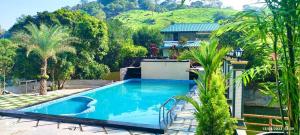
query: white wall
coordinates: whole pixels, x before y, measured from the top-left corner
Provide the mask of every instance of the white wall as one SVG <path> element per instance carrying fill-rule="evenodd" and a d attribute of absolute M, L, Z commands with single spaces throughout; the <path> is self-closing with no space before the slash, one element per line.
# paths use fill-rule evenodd
<path fill-rule="evenodd" d="M 188 70 L 190 69 L 190 62 L 188 61 L 182 62 L 184 61 L 175 61 L 165 60 L 161 60 L 159 61 L 145 61 L 141 62 L 141 78 L 144 79 L 162 79 L 181 80 L 189 80 L 189 74 Z"/>
<path fill-rule="evenodd" d="M 234 113 L 235 118 L 242 118 L 242 115 L 243 111 L 242 113 L 243 109 L 242 111 L 243 105 L 242 93 L 243 87 L 242 89 L 242 84 L 241 80 L 237 79 L 239 80 L 236 80 L 235 89 L 235 98 L 234 103 L 235 101 L 234 105 L 235 103 L 235 115 Z M 235 70 L 236 73 L 237 78 L 238 76 L 242 75 L 243 71 L 237 70 L 236 72 Z"/>
<path fill-rule="evenodd" d="M 169 57 L 169 49 L 165 48 L 161 51 L 163 51 L 163 56 L 165 57 Z"/>

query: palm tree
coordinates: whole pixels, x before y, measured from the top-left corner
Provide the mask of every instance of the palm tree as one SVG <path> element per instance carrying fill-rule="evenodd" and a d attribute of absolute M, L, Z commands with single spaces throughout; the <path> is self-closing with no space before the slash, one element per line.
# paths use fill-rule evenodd
<path fill-rule="evenodd" d="M 27 50 L 27 56 L 31 53 L 35 53 L 40 56 L 41 60 L 41 68 L 40 83 L 40 87 L 39 91 L 40 95 L 46 95 L 47 93 L 47 80 L 49 77 L 47 74 L 47 62 L 49 58 L 51 58 L 56 59 L 56 55 L 60 53 L 66 52 L 75 53 L 76 51 L 74 47 L 70 46 L 70 44 L 76 41 L 75 37 L 70 36 L 67 29 L 62 27 L 63 26 L 56 26 L 48 27 L 44 24 L 41 24 L 39 28 L 37 25 L 31 23 L 31 24 L 24 27 L 28 31 L 26 32 L 20 32 L 15 35 L 16 40 L 22 45 L 24 45 Z"/>
<path fill-rule="evenodd" d="M 179 99 L 184 100 L 190 103 L 194 106 L 196 110 L 195 115 L 198 122 L 197 134 L 232 134 L 233 132 L 235 120 L 230 117 L 229 109 L 229 105 L 227 103 L 225 95 L 226 87 L 225 78 L 222 74 L 220 69 L 223 59 L 227 53 L 231 49 L 225 48 L 217 49 L 219 43 L 215 40 L 213 40 L 209 43 L 203 41 L 199 48 L 189 50 L 184 52 L 178 59 L 190 59 L 197 62 L 202 65 L 204 69 L 204 73 L 194 72 L 198 74 L 199 78 L 196 82 L 198 87 L 199 99 L 200 103 L 196 100 L 190 97 L 186 96 L 182 96 L 176 97 Z"/>

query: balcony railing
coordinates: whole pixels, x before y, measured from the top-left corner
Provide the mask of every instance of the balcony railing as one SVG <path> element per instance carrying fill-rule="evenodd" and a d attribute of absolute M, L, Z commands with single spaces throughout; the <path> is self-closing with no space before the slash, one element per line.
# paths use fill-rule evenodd
<path fill-rule="evenodd" d="M 179 46 L 179 41 L 166 41 L 162 42 L 164 43 L 163 47 L 166 47 Z M 184 44 L 184 46 L 188 45 L 186 46 L 195 46 L 195 45 L 200 43 L 200 40 L 196 40 L 194 41 L 187 41 L 185 45 Z"/>
<path fill-rule="evenodd" d="M 171 43 L 177 44 L 180 42 L 178 41 L 163 41 L 164 44 L 173 44 Z M 199 40 L 197 40 L 195 41 L 187 41 L 187 43 L 194 43 L 195 42 Z"/>

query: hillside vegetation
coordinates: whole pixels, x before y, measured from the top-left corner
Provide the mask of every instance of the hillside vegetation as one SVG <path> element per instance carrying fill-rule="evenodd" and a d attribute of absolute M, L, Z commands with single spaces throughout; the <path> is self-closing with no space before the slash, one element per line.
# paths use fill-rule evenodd
<path fill-rule="evenodd" d="M 123 13 L 113 18 L 119 20 L 125 24 L 125 26 L 129 27 L 135 30 L 136 30 L 142 27 L 148 27 L 160 29 L 174 22 L 175 23 L 189 23 L 210 22 L 214 22 L 214 14 L 218 13 L 222 13 L 227 16 L 233 15 L 234 14 L 238 12 L 235 10 L 230 9 L 208 8 L 193 8 L 191 9 L 182 9 L 165 12 L 159 13 L 160 12 L 156 12 L 141 10 L 133 10 L 126 12 Z"/>

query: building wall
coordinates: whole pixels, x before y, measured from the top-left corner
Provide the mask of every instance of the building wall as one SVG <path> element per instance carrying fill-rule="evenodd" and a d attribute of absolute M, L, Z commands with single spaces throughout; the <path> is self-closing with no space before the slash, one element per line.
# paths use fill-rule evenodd
<path fill-rule="evenodd" d="M 169 61 L 166 60 L 162 61 L 145 61 L 141 62 L 141 78 L 144 79 L 162 79 L 181 80 L 189 80 L 189 74 L 188 70 L 190 69 L 190 62 L 188 61 Z"/>
<path fill-rule="evenodd" d="M 208 40 L 210 35 L 210 33 L 209 32 L 205 33 L 189 32 L 176 32 L 172 33 L 170 32 L 168 33 L 162 33 L 164 36 L 164 41 L 179 41 L 182 37 L 187 38 L 188 41 L 203 40 Z"/>
<path fill-rule="evenodd" d="M 178 36 L 179 38 L 178 37 L 179 41 L 181 38 L 187 38 L 188 41 L 192 41 L 196 40 L 196 33 L 194 32 L 182 32 L 177 34 L 180 36 Z"/>

